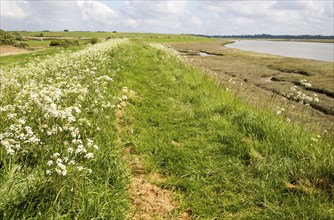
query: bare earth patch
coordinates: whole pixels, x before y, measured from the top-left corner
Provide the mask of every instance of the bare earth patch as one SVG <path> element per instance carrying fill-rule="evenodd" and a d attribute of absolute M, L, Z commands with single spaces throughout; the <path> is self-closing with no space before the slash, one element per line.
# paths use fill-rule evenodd
<path fill-rule="evenodd" d="M 129 192 L 131 196 L 131 201 L 133 205 L 134 209 L 130 218 L 136 220 L 165 219 L 191 219 L 187 212 L 176 218 L 172 218 L 172 212 L 177 208 L 177 204 L 173 198 L 173 194 L 170 190 L 163 189 L 153 184 L 150 180 L 154 179 L 154 182 L 163 182 L 164 180 L 157 172 L 149 176 L 146 172 L 145 168 L 138 156 L 131 153 L 133 146 L 127 146 L 124 152 L 124 159 L 129 165 L 132 175 L 129 188 Z M 116 126 L 119 134 L 122 136 L 126 135 L 132 132 L 131 126 L 122 122 L 125 113 L 125 109 L 127 105 L 127 101 L 122 101 L 117 105 L 116 118 Z M 131 98 L 138 98 L 135 92 L 130 91 L 126 94 Z M 125 143 L 120 139 L 118 141 L 121 145 Z"/>
<path fill-rule="evenodd" d="M 7 45 L 1 45 L 0 48 L 0 56 L 16 55 L 17 54 L 27 53 L 32 52 L 25 49 L 19 48 L 13 46 Z"/>
<path fill-rule="evenodd" d="M 150 182 L 148 177 L 143 166 L 138 157 L 131 155 L 131 149 L 126 149 L 127 155 L 124 156 L 129 163 L 132 171 L 133 177 L 130 184 L 130 191 L 132 203 L 134 205 L 135 209 L 132 219 L 138 220 L 155 219 L 166 219 L 176 207 L 176 204 L 173 198 L 172 192 L 161 188 L 155 185 Z"/>

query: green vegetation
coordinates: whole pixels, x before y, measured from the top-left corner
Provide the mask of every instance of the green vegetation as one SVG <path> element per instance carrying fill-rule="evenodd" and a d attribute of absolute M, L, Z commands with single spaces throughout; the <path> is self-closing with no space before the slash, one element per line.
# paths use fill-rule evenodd
<path fill-rule="evenodd" d="M 1 143 L 0 154 L 0 219 L 70 219 L 74 218 L 87 219 L 97 218 L 106 219 L 123 219 L 126 213 L 127 204 L 125 182 L 127 173 L 119 151 L 113 144 L 115 135 L 113 104 L 117 102 L 114 97 L 118 93 L 117 88 L 112 83 L 112 79 L 105 74 L 110 74 L 108 67 L 115 50 L 118 46 L 127 42 L 118 40 L 93 47 L 74 53 L 60 53 L 43 60 L 35 60 L 22 67 L 3 68 L 1 72 L 0 139 Z"/>
<path fill-rule="evenodd" d="M 194 217 L 206 219 L 219 218 L 292 219 L 312 218 L 310 219 L 329 218 L 333 215 L 333 148 L 333 139 L 325 137 L 314 143 L 316 136 L 302 131 L 302 129 L 288 124 L 270 113 L 254 109 L 240 102 L 224 91 L 205 75 L 160 51 L 153 50 L 144 45 L 138 44 L 133 47 L 119 52 L 116 56 L 117 63 L 122 63 L 124 68 L 116 79 L 136 92 L 140 98 L 130 100 L 131 105 L 122 121 L 132 127 L 134 134 L 124 137 L 123 145 L 132 147 L 134 152 L 144 159 L 149 172 L 158 172 L 168 179 L 160 185 L 176 192 L 181 196 L 182 208 L 190 211 Z"/>
<path fill-rule="evenodd" d="M 99 42 L 100 41 L 96 38 L 92 38 L 90 41 L 91 44 L 95 44 Z"/>
<path fill-rule="evenodd" d="M 0 45 L 13 45 L 17 43 L 18 41 L 22 40 L 22 38 L 18 32 L 14 32 L 10 33 L 0 29 Z"/>
<path fill-rule="evenodd" d="M 52 55 L 63 52 L 74 52 L 80 50 L 84 48 L 83 46 L 76 46 L 78 47 L 62 48 L 46 48 L 46 49 L 33 52 L 29 53 L 14 55 L 5 56 L 1 57 L 0 62 L 0 67 L 2 68 L 6 66 L 11 65 L 22 66 L 34 60 L 39 59 L 37 60 L 42 60 Z"/>
<path fill-rule="evenodd" d="M 216 80 L 225 85 L 245 101 L 260 108 L 269 108 L 274 112 L 279 108 L 283 108 L 286 120 L 296 123 L 311 130 L 321 133 L 325 129 L 330 132 L 334 132 L 334 115 L 333 111 L 334 107 L 333 97 L 334 91 L 334 67 L 332 62 L 326 62 L 313 60 L 283 57 L 240 50 L 230 48 L 223 46 L 230 41 L 218 40 L 215 42 L 204 42 L 198 43 L 194 42 L 171 44 L 173 48 L 177 49 L 190 59 L 193 64 L 202 68 L 209 74 L 214 76 Z M 216 56 L 202 57 L 197 55 L 200 50 L 212 54 L 220 54 L 220 56 Z M 310 83 L 308 87 L 302 86 L 304 81 Z M 311 105 L 308 107 L 299 103 L 301 101 Z"/>
<path fill-rule="evenodd" d="M 63 176 L 53 174 L 49 179 L 44 171 L 46 164 L 39 157 L 46 159 L 52 152 L 40 152 L 20 157 L 10 156 L 2 138 L 0 153 L 0 217 L 4 219 L 125 219 L 132 216 L 129 194 L 126 190 L 131 176 L 122 154 L 128 148 L 142 160 L 147 174 L 160 173 L 161 179 L 153 183 L 164 189 L 172 191 L 179 206 L 167 216 L 173 220 L 185 212 L 195 219 L 331 219 L 334 213 L 333 197 L 334 187 L 334 138 L 328 134 L 320 135 L 307 132 L 303 128 L 287 123 L 281 118 L 264 110 L 256 109 L 245 104 L 207 75 L 186 63 L 170 49 L 138 40 L 132 40 L 98 56 L 90 55 L 89 60 L 71 55 L 67 58 L 55 59 L 69 63 L 53 67 L 50 60 L 48 71 L 40 70 L 44 75 L 29 73 L 15 76 L 10 88 L 1 97 L 8 105 L 21 104 L 20 99 L 14 99 L 15 90 L 21 90 L 21 84 L 33 79 L 34 83 L 26 84 L 34 87 L 39 81 L 47 86 L 36 87 L 36 93 L 43 89 L 40 96 L 56 94 L 45 91 L 45 87 L 55 90 L 57 85 L 65 95 L 54 101 L 58 106 L 57 111 L 65 107 L 74 105 L 83 111 L 74 115 L 79 119 L 70 123 L 80 129 L 80 137 L 85 145 L 89 137 L 100 147 L 92 160 L 77 160 L 94 171 L 90 175 L 69 169 L 69 175 Z M 58 125 L 63 120 L 45 118 L 32 108 L 26 120 L 41 137 L 46 137 L 45 132 L 38 130 L 42 123 L 48 126 Z M 67 154 L 61 143 L 71 136 L 71 132 L 55 132 L 56 139 L 47 142 L 62 154 Z M 0 134 L 5 132 L 11 126 L 7 119 L 16 120 L 14 115 L 1 114 Z M 109 83 L 97 84 L 100 79 L 107 79 Z M 117 108 L 125 112 L 117 116 Z M 120 92 L 126 85 L 128 92 Z M 79 118 L 85 118 L 88 122 L 83 123 Z M 81 96 L 78 87 L 86 94 Z M 125 133 L 116 127 L 126 128 Z M 8 107 L 10 112 L 16 109 Z M 29 92 L 26 88 L 22 93 Z"/>
<path fill-rule="evenodd" d="M 79 41 L 77 40 L 62 40 L 58 39 L 60 40 L 53 40 L 50 42 L 50 46 L 53 47 L 62 47 L 66 48 L 72 46 L 77 46 L 79 45 Z"/>
<path fill-rule="evenodd" d="M 197 42 L 213 41 L 213 39 L 188 35 L 165 34 L 145 33 L 132 33 L 110 32 L 83 32 L 77 31 L 79 32 L 43 32 L 44 37 L 65 37 L 79 39 L 89 39 L 96 38 L 100 39 L 115 38 L 121 38 L 140 39 L 144 39 L 150 42 L 180 42 L 199 41 Z M 41 33 L 39 32 L 19 32 L 23 36 L 28 36 L 33 37 Z"/>

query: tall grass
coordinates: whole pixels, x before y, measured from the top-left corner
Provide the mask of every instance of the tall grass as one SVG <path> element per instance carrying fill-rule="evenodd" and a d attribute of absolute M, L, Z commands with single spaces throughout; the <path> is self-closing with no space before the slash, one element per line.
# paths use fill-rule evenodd
<path fill-rule="evenodd" d="M 195 218 L 204 219 L 246 218 L 257 219 L 266 218 L 275 219 L 308 218 L 315 219 L 333 217 L 333 173 L 334 167 L 333 136 L 327 135 L 319 137 L 315 134 L 306 132 L 303 128 L 285 122 L 285 120 L 265 110 L 256 109 L 243 103 L 207 76 L 187 64 L 168 48 L 155 45 L 151 46 L 138 43 L 117 54 L 117 58 L 125 67 L 124 71 L 120 71 L 119 81 L 135 91 L 140 98 L 129 100 L 132 105 L 127 111 L 127 119 L 134 132 L 128 135 L 128 142 L 133 144 L 133 151 L 144 159 L 148 172 L 158 172 L 168 179 L 159 185 L 174 191 L 181 207 L 179 212 L 186 211 Z"/>
<path fill-rule="evenodd" d="M 118 101 L 117 96 L 118 92 L 113 85 L 111 75 L 115 75 L 118 69 L 109 69 L 108 65 L 112 60 L 113 53 L 118 47 L 126 44 L 128 40 L 113 40 L 73 53 L 61 53 L 41 61 L 28 62 L 24 67 L 8 68 L 2 69 L 1 74 L 0 139 L 1 143 L 0 154 L 1 185 L 0 198 L 0 217 L 6 219 L 39 218 L 43 219 L 56 218 L 74 218 L 89 219 L 94 217 L 103 218 L 119 218 L 124 215 L 126 204 L 124 189 L 126 172 L 117 149 L 113 146 L 114 136 L 114 119 L 113 108 Z"/>

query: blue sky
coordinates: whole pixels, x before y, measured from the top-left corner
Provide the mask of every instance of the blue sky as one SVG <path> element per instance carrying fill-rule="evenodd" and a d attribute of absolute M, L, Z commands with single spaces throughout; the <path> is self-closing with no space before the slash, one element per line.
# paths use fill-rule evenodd
<path fill-rule="evenodd" d="M 152 0 L 144 1 L 137 0 L 133 1 L 100 1 L 82 0 L 78 1 L 62 0 L 1 0 L 1 11 L 0 15 L 1 21 L 0 28 L 6 30 L 16 30 L 39 31 L 43 30 L 60 31 L 67 29 L 75 31 L 83 30 L 94 31 L 144 32 L 169 33 L 185 33 L 218 35 L 245 34 L 310 34 L 333 35 L 334 17 L 333 9 L 334 5 L 334 0 L 319 0 L 315 1 L 309 0 L 304 1 L 300 0 L 295 1 L 291 0 L 264 0 L 253 1 L 249 0 L 239 1 L 216 0 L 196 1 L 185 0 L 165 1 L 156 1 Z"/>

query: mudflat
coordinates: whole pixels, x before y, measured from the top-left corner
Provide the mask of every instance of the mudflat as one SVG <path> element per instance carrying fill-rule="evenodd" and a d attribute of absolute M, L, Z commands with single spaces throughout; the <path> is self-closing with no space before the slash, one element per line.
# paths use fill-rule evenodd
<path fill-rule="evenodd" d="M 278 114 L 283 116 L 288 121 L 302 125 L 313 130 L 321 130 L 334 131 L 334 63 L 321 61 L 295 58 L 291 58 L 245 51 L 224 47 L 229 42 L 225 40 L 219 40 L 215 42 L 194 42 L 169 44 L 174 48 L 183 54 L 188 60 L 192 64 L 205 70 L 206 73 L 214 77 L 224 88 L 229 90 L 245 101 L 258 108 L 268 108 Z M 201 56 L 200 52 L 209 54 L 212 56 Z"/>

